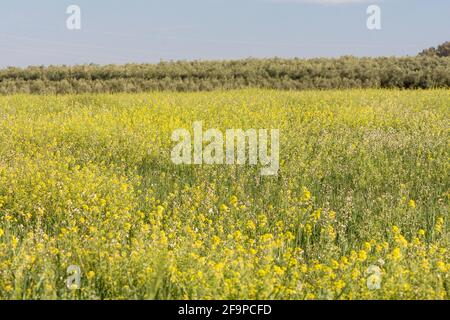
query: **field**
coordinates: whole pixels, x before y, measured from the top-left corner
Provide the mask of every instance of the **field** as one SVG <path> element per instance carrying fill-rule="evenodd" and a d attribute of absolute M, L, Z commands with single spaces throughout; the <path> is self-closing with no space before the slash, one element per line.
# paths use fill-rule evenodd
<path fill-rule="evenodd" d="M 450 201 L 449 156 L 450 90 L 394 90 L 286 91 L 247 89 L 236 91 L 218 91 L 197 93 L 99 94 L 52 96 L 13 95 L 0 97 L 0 299 L 361 299 L 450 299 L 449 207 Z M 194 121 L 203 121 L 204 128 L 255 128 L 280 129 L 280 169 L 277 176 L 261 176 L 258 165 L 176 165 L 171 162 L 172 132 L 179 128 L 191 129 Z M 81 273 L 81 289 L 67 288 L 67 267 L 79 266 Z"/>

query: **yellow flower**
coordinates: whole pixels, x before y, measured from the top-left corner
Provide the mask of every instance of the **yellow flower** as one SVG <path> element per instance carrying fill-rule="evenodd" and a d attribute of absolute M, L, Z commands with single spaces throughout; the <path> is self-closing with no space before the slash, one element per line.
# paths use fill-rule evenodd
<path fill-rule="evenodd" d="M 247 220 L 246 227 L 246 228 L 252 231 L 254 231 L 256 228 L 256 226 L 254 222 L 250 220 L 248 222 Z"/>
<path fill-rule="evenodd" d="M 441 272 L 445 273 L 447 272 L 447 268 L 445 263 L 441 261 L 439 261 L 436 263 L 437 269 Z"/>
<path fill-rule="evenodd" d="M 367 254 L 365 250 L 360 250 L 358 254 L 358 259 L 360 262 L 364 262 L 367 258 Z"/>
<path fill-rule="evenodd" d="M 162 215 L 165 209 L 163 206 L 159 205 L 157 207 L 157 211 L 158 215 Z"/>
<path fill-rule="evenodd" d="M 262 214 L 261 214 L 257 216 L 258 220 L 258 225 L 261 227 L 265 227 L 267 224 L 267 220 L 268 222 L 266 215 Z"/>
<path fill-rule="evenodd" d="M 423 259 L 421 263 L 421 268 L 425 271 L 427 271 L 430 267 L 429 261 L 427 259 Z"/>
<path fill-rule="evenodd" d="M 343 280 L 339 280 L 334 282 L 334 287 L 336 291 L 340 291 L 341 289 L 345 287 L 345 282 Z"/>
<path fill-rule="evenodd" d="M 89 279 L 91 279 L 95 276 L 95 272 L 91 270 L 91 272 L 90 270 L 87 274 L 87 278 Z"/>
<path fill-rule="evenodd" d="M 372 247 L 370 243 L 369 242 L 365 242 L 364 245 L 364 250 L 368 251 L 367 252 L 371 251 Z"/>
<path fill-rule="evenodd" d="M 443 228 L 444 221 L 442 217 L 439 217 L 436 221 L 435 228 L 434 228 L 436 233 L 440 233 L 442 230 L 442 226 Z"/>
<path fill-rule="evenodd" d="M 401 235 L 399 234 L 395 236 L 395 240 L 399 246 L 404 247 L 406 247 L 408 245 L 408 241 Z"/>
<path fill-rule="evenodd" d="M 351 276 L 352 280 L 357 280 L 361 273 L 360 272 L 358 269 L 353 269 L 351 273 Z"/>
<path fill-rule="evenodd" d="M 300 199 L 301 202 L 308 202 L 311 198 L 311 193 L 306 187 L 302 187 L 302 193 Z"/>
<path fill-rule="evenodd" d="M 311 293 L 307 293 L 305 297 L 306 300 L 314 300 L 316 298 L 315 294 Z"/>
<path fill-rule="evenodd" d="M 16 248 L 18 243 L 18 239 L 14 236 L 13 236 L 11 241 L 13 249 L 14 249 Z"/>
<path fill-rule="evenodd" d="M 394 249 L 391 254 L 392 255 L 392 259 L 395 261 L 397 261 L 401 259 L 402 258 L 402 254 L 400 248 L 394 248 Z"/>
<path fill-rule="evenodd" d="M 284 274 L 284 270 L 280 267 L 278 266 L 274 266 L 274 271 L 277 275 L 282 276 Z"/>
<path fill-rule="evenodd" d="M 316 209 L 318 210 L 315 210 L 312 214 L 313 217 L 315 221 L 316 221 L 320 220 L 321 214 L 321 209 Z"/>
<path fill-rule="evenodd" d="M 392 232 L 395 234 L 399 234 L 400 232 L 400 230 L 398 226 L 394 225 L 392 228 Z"/>
<path fill-rule="evenodd" d="M 413 209 L 416 208 L 416 203 L 415 201 L 411 199 L 410 201 L 409 199 L 408 206 Z"/>
<path fill-rule="evenodd" d="M 0 236 L 1 238 L 4 234 L 4 230 L 0 228 Z"/>
<path fill-rule="evenodd" d="M 329 211 L 329 217 L 332 221 L 333 220 L 336 218 L 336 212 L 334 211 Z"/>
<path fill-rule="evenodd" d="M 267 273 L 264 269 L 260 269 L 258 272 L 258 274 L 260 277 L 264 277 Z"/>
<path fill-rule="evenodd" d="M 213 235 L 212 240 L 213 245 L 218 245 L 221 241 L 219 237 L 215 236 L 214 237 Z"/>
<path fill-rule="evenodd" d="M 332 269 L 338 269 L 339 267 L 339 262 L 334 259 L 332 259 L 331 264 Z"/>

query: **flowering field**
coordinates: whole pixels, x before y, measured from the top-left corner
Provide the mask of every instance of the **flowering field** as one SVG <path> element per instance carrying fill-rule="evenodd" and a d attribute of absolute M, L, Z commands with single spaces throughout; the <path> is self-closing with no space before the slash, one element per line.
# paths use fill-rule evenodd
<path fill-rule="evenodd" d="M 19 95 L 0 97 L 0 299 L 372 299 L 448 299 L 450 295 L 449 212 L 450 194 L 449 155 L 450 90 L 407 91 L 369 90 L 289 92 L 266 90 L 244 90 L 227 92 L 44 96 Z M 280 168 L 277 176 L 261 176 L 257 165 L 174 165 L 171 160 L 171 133 L 178 128 L 191 128 L 194 121 L 202 121 L 206 128 L 280 128 Z M 80 289 L 67 287 L 68 266 L 78 266 L 81 272 Z"/>

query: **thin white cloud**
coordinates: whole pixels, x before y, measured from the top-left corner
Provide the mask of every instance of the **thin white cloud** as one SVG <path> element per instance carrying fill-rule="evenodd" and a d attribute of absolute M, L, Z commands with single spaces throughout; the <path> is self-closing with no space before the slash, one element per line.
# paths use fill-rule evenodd
<path fill-rule="evenodd" d="M 347 4 L 368 3 L 373 3 L 380 2 L 380 0 L 272 0 L 272 2 L 281 3 L 306 3 L 313 4 L 332 5 Z"/>

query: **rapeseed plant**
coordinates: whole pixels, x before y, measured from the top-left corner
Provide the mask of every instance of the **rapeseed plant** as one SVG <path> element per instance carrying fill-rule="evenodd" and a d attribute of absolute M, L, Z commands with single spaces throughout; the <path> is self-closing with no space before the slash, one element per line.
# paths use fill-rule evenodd
<path fill-rule="evenodd" d="M 245 90 L 228 92 L 45 96 L 20 95 L 0 97 L 0 298 L 7 299 L 449 299 L 450 282 L 448 212 L 449 208 L 448 147 L 449 90 L 407 91 L 366 90 L 285 92 L 268 90 Z M 260 177 L 257 166 L 228 165 L 202 166 L 176 165 L 171 162 L 171 134 L 176 128 L 190 127 L 194 121 L 203 121 L 205 128 L 280 128 L 280 169 L 277 176 Z M 67 268 L 72 265 L 80 266 L 81 284 L 80 289 L 66 288 Z"/>

